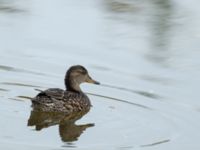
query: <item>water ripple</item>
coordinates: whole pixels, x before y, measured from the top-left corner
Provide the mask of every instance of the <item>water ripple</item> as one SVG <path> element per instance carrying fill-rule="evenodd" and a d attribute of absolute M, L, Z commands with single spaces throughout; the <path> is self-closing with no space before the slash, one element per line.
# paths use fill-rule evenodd
<path fill-rule="evenodd" d="M 8 89 L 0 88 L 0 91 L 6 91 L 4 92 L 10 91 Z"/>
<path fill-rule="evenodd" d="M 156 94 L 152 92 L 143 91 L 139 90 L 135 90 L 122 87 L 115 86 L 106 84 L 101 84 L 101 86 L 107 87 L 120 90 L 129 92 L 141 95 L 142 96 L 143 96 L 154 99 L 159 99 L 159 100 L 163 98 L 163 97 Z"/>
<path fill-rule="evenodd" d="M 10 100 L 18 101 L 23 102 L 24 100 L 16 98 L 7 98 Z"/>
<path fill-rule="evenodd" d="M 142 108 L 150 110 L 154 110 L 153 109 L 144 105 L 131 102 L 130 102 L 126 100 L 115 98 L 107 96 L 96 94 L 90 93 L 85 93 L 89 95 L 90 95 L 104 98 L 117 101 L 125 103 L 136 106 Z"/>
<path fill-rule="evenodd" d="M 147 147 L 154 146 L 165 143 L 170 142 L 170 139 L 165 139 L 167 140 L 164 140 L 152 143 L 151 144 L 141 145 L 141 147 Z"/>
<path fill-rule="evenodd" d="M 12 82 L 0 82 L 0 84 L 7 85 L 19 86 L 28 87 L 41 88 L 45 88 L 40 86 L 27 84 L 22 83 Z"/>
<path fill-rule="evenodd" d="M 49 76 L 53 76 L 51 75 L 39 72 L 32 71 L 18 68 L 13 67 L 5 65 L 0 65 L 0 70 L 7 71 L 17 72 L 26 73 L 38 75 Z"/>

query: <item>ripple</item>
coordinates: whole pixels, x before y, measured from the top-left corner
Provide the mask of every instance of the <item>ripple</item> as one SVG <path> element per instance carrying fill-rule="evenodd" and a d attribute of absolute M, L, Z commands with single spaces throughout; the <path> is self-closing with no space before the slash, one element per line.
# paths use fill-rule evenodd
<path fill-rule="evenodd" d="M 23 102 L 24 100 L 16 98 L 7 98 L 11 100 Z"/>
<path fill-rule="evenodd" d="M 8 89 L 0 88 L 0 91 L 6 91 L 4 92 L 10 91 Z"/>
<path fill-rule="evenodd" d="M 152 143 L 151 144 L 141 145 L 141 147 L 147 147 L 154 146 L 165 143 L 170 142 L 170 139 L 165 139 L 167 140 L 164 140 Z"/>
<path fill-rule="evenodd" d="M 0 65 L 0 70 L 7 71 L 17 72 L 26 73 L 38 75 L 49 76 L 53 76 L 51 75 L 39 72 L 32 71 L 23 69 L 17 68 L 10 66 L 4 65 Z"/>
<path fill-rule="evenodd" d="M 0 84 L 8 85 L 19 86 L 28 87 L 41 88 L 45 88 L 40 86 L 27 84 L 14 82 L 1 82 Z"/>
<path fill-rule="evenodd" d="M 159 100 L 163 98 L 163 97 L 156 94 L 152 92 L 143 91 L 139 90 L 135 90 L 127 88 L 115 86 L 114 85 L 102 84 L 101 84 L 101 86 L 107 87 L 120 90 L 133 93 L 138 94 L 142 96 L 144 96 L 148 98 L 155 99 L 159 99 Z"/>
<path fill-rule="evenodd" d="M 155 83 L 163 84 L 164 85 L 168 85 L 173 83 L 177 81 L 170 79 L 166 77 L 161 77 L 150 75 L 142 75 L 138 77 L 140 78 L 140 79 Z"/>
<path fill-rule="evenodd" d="M 144 105 L 131 102 L 130 102 L 126 100 L 115 98 L 107 96 L 97 94 L 89 93 L 87 92 L 86 94 L 90 95 L 104 98 L 117 101 L 132 105 L 142 108 L 150 110 L 154 110 L 153 109 Z"/>
<path fill-rule="evenodd" d="M 135 148 L 132 146 L 123 146 L 125 147 L 120 147 L 117 149 L 122 150 L 127 150 Z"/>
<path fill-rule="evenodd" d="M 66 142 L 65 145 L 64 145 L 61 147 L 68 148 L 77 148 L 77 146 L 76 145 L 72 145 L 74 144 L 70 142 Z"/>
<path fill-rule="evenodd" d="M 8 66 L 0 65 L 0 70 L 10 71 L 14 71 L 16 70 L 12 67 Z"/>
<path fill-rule="evenodd" d="M 141 91 L 137 90 L 139 91 L 135 91 L 135 93 L 140 95 L 143 96 L 154 99 L 162 99 L 162 97 L 158 95 L 153 93 L 154 92 Z"/>
<path fill-rule="evenodd" d="M 33 97 L 23 96 L 17 96 L 17 98 L 23 99 L 27 99 L 31 100 L 32 98 Z"/>
<path fill-rule="evenodd" d="M 104 66 L 92 65 L 92 67 L 98 70 L 106 71 L 110 71 L 112 69 Z"/>

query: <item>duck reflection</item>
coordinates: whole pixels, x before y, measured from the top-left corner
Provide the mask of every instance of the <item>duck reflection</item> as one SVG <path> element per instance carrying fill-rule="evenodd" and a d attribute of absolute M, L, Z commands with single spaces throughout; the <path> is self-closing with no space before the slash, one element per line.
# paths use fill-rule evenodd
<path fill-rule="evenodd" d="M 35 130 L 39 131 L 45 128 L 59 124 L 59 133 L 62 141 L 65 142 L 72 142 L 78 140 L 78 139 L 83 132 L 85 130 L 89 127 L 93 127 L 95 125 L 92 123 L 84 124 L 80 125 L 76 125 L 75 122 L 79 119 L 83 117 L 88 112 L 84 111 L 67 115 L 65 113 L 51 112 L 45 112 L 32 110 L 30 116 L 28 120 L 28 126 L 35 126 Z"/>

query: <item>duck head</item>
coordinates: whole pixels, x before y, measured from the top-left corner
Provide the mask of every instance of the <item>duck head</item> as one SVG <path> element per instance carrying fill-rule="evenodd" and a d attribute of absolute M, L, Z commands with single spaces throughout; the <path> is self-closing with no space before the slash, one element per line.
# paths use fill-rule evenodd
<path fill-rule="evenodd" d="M 81 83 L 88 82 L 86 83 L 100 84 L 100 83 L 92 79 L 88 73 L 87 68 L 86 70 L 83 66 L 79 65 L 74 65 L 76 66 L 71 66 L 66 73 L 65 78 L 65 84 L 66 88 L 68 91 L 72 91 L 81 92 L 80 85 Z"/>

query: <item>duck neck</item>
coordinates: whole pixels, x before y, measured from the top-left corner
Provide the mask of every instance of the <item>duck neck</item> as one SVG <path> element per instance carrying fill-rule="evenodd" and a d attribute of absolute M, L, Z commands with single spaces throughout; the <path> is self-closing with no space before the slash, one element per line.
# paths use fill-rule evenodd
<path fill-rule="evenodd" d="M 69 91 L 78 92 L 82 92 L 80 86 L 80 84 L 76 82 L 76 80 L 66 78 L 65 81 L 66 90 Z"/>

